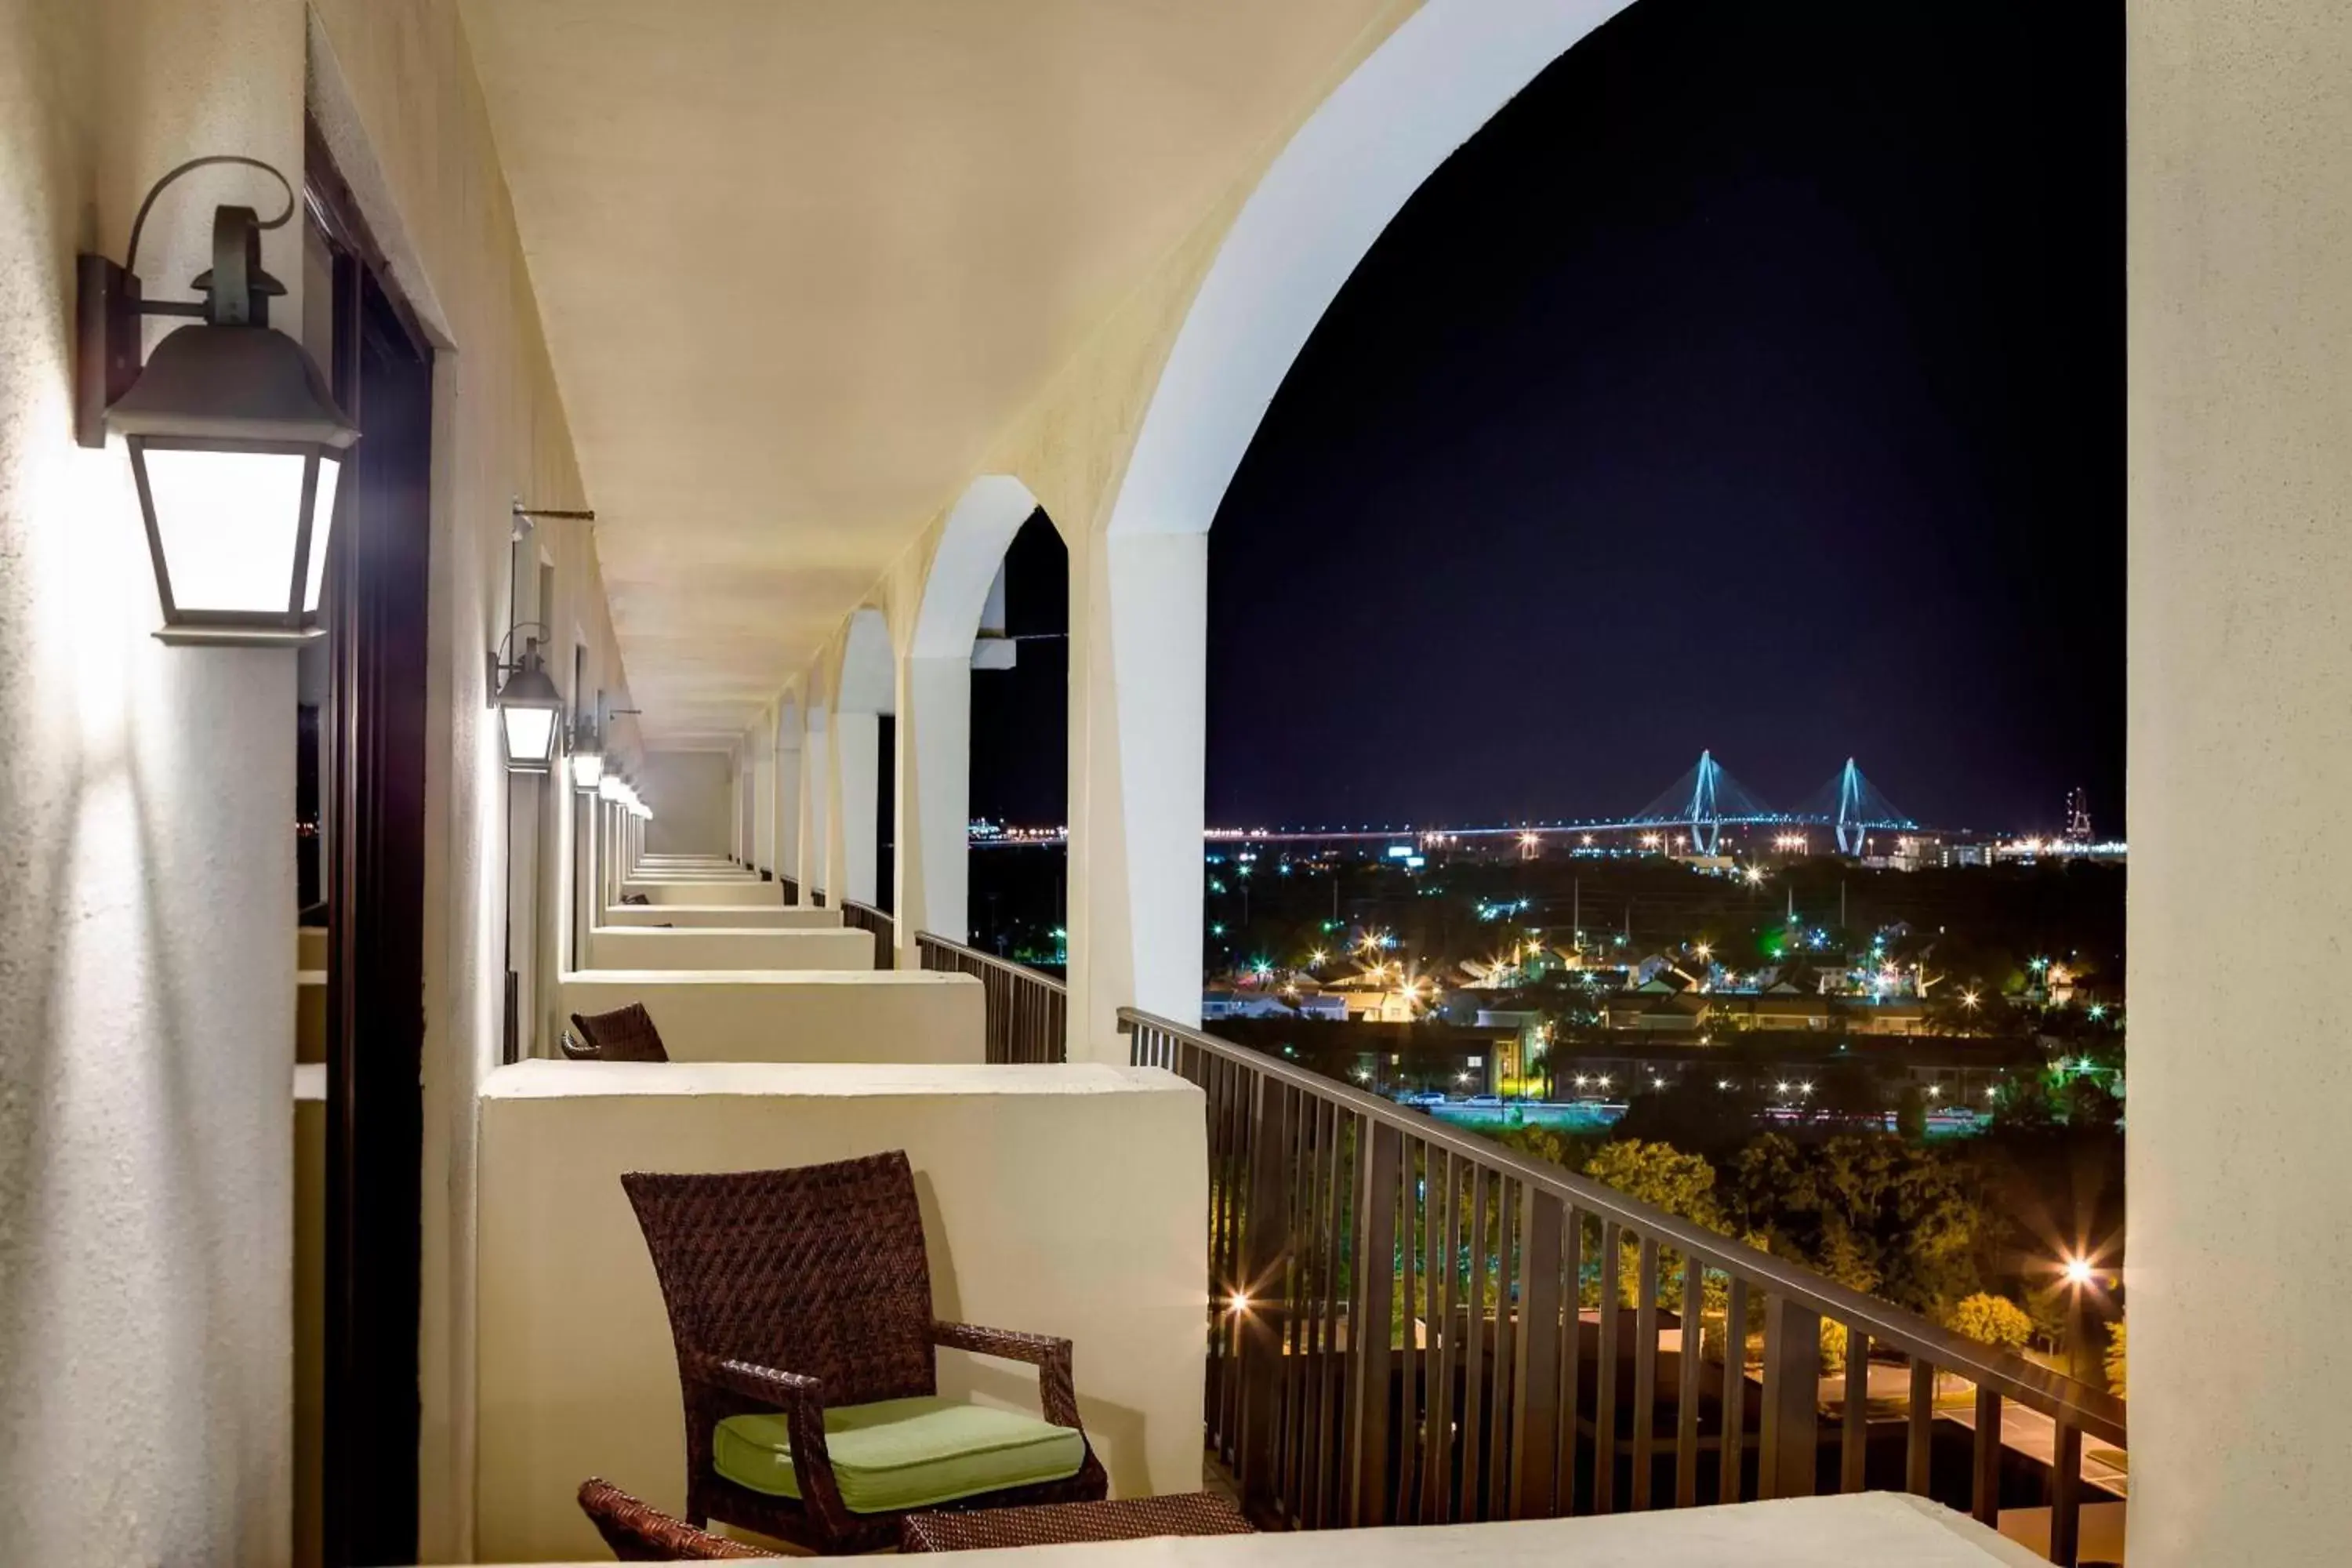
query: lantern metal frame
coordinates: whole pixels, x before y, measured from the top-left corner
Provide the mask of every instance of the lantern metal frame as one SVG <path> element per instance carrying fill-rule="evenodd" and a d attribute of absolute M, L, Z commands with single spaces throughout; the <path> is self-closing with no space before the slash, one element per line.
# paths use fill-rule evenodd
<path fill-rule="evenodd" d="M 338 509 L 350 503 L 341 465 L 361 432 L 340 408 L 314 363 L 295 339 L 268 326 L 268 301 L 286 289 L 261 267 L 261 234 L 288 223 L 297 206 L 290 184 L 272 165 L 240 154 L 195 158 L 168 172 L 150 188 L 135 216 L 124 263 L 85 252 L 77 259 L 76 437 L 83 447 L 102 447 L 110 433 L 125 438 L 164 623 L 154 636 L 173 643 L 278 645 L 304 642 L 320 635 L 323 569 Z M 258 610 L 184 605 L 173 584 L 173 563 L 148 458 L 163 451 L 271 455 L 303 458 L 285 609 Z M 214 209 L 212 267 L 193 281 L 203 301 L 145 300 L 135 268 L 147 215 L 164 188 L 196 169 L 222 163 L 258 168 L 275 177 L 286 193 L 286 209 L 265 222 L 250 207 L 222 204 Z M 170 332 L 142 363 L 142 317 L 189 317 L 194 323 Z M 338 464 L 332 499 L 323 510 L 319 502 L 324 464 Z"/>
<path fill-rule="evenodd" d="M 518 635 L 532 630 L 546 634 L 545 625 L 529 621 L 511 627 L 497 647 L 487 651 L 488 706 L 500 714 L 499 740 L 509 773 L 541 775 L 552 773 L 564 758 L 565 700 L 547 672 L 539 650 L 541 637 L 525 636 L 523 651 L 509 662 L 500 658 Z M 520 757 L 513 752 L 506 714 L 516 708 L 549 713 L 549 737 L 544 752 Z"/>

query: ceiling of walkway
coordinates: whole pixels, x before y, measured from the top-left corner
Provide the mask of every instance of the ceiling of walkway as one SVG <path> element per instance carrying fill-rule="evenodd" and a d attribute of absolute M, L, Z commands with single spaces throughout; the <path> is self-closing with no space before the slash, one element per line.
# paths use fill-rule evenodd
<path fill-rule="evenodd" d="M 648 736 L 672 741 L 737 733 L 820 647 L 1087 335 L 1315 94 L 1383 0 L 461 0 L 588 492 L 614 621 Z"/>

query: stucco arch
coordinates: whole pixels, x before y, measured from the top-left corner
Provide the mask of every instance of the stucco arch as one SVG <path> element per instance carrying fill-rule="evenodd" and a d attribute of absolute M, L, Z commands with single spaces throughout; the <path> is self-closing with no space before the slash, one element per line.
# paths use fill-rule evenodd
<path fill-rule="evenodd" d="M 882 610 L 869 605 L 855 612 L 846 626 L 834 710 L 837 713 L 895 714 L 897 709 L 895 663 L 887 621 Z"/>
<path fill-rule="evenodd" d="M 927 572 L 910 651 L 912 658 L 970 658 L 991 585 L 1016 533 L 1041 504 L 1024 483 L 1011 475 L 987 475 L 974 480 L 949 512 Z"/>
<path fill-rule="evenodd" d="M 1127 1004 L 1183 1022 L 1198 1023 L 1205 753 L 1206 536 L 1220 502 L 1285 375 L 1349 276 L 1423 183 L 1540 72 L 1632 0 L 1427 0 L 1357 67 L 1294 133 L 1244 203 L 1190 303 L 1148 400 L 1124 473 L 1090 552 L 1072 628 L 1087 627 L 1083 703 L 1073 701 L 1073 860 L 1072 923 L 1083 935 L 1070 960 L 1071 1052 L 1120 1058 L 1114 1013 Z"/>
<path fill-rule="evenodd" d="M 1632 0 L 1427 0 L 1327 98 L 1269 166 L 1229 230 L 1181 326 L 1149 404 L 1107 527 L 1109 535 L 1204 532 L 1285 375 L 1341 287 L 1405 203 L 1440 165 L 1556 58 L 1629 5 Z"/>

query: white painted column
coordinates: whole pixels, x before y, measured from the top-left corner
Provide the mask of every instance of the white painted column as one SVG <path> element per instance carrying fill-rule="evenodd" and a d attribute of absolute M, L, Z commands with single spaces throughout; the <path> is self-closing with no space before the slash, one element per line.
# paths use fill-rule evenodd
<path fill-rule="evenodd" d="M 830 754 L 830 715 L 823 707 L 811 709 L 803 754 L 804 811 L 801 879 L 803 903 L 814 903 L 813 893 L 828 890 L 827 880 L 834 868 L 833 805 L 836 792 Z"/>
<path fill-rule="evenodd" d="M 798 879 L 799 849 L 801 838 L 802 738 L 797 710 L 788 707 L 780 711 L 772 765 L 776 785 L 773 795 L 772 830 L 776 846 L 774 868 L 779 877 Z"/>
<path fill-rule="evenodd" d="M 754 811 L 751 861 L 754 868 L 773 871 L 777 857 L 775 825 L 776 767 L 775 721 L 772 713 L 765 716 L 751 736 L 751 763 L 754 791 Z"/>
<path fill-rule="evenodd" d="M 2135 1567 L 2343 1562 L 2352 1532 L 2352 1420 L 2344 1305 L 2352 1294 L 2344 1117 L 2352 1075 L 2338 1010 L 2279 974 L 2281 954 L 2306 955 L 2323 975 L 2352 944 L 2352 847 L 2335 823 L 2352 761 L 2352 644 L 2345 606 L 2352 573 L 2352 32 L 2340 0 L 2176 0 L 2126 8 L 2128 143 L 2130 1074 L 2129 1081 L 2130 1554 Z"/>
<path fill-rule="evenodd" d="M 921 929 L 959 942 L 968 940 L 971 658 L 920 658 L 903 660 L 898 734 L 903 766 L 898 795 L 898 916 L 908 963 L 912 965 L 913 933 Z"/>
<path fill-rule="evenodd" d="M 304 8 L 293 0 L 123 0 L 123 4 L 13 8 L 0 24 L 0 123 L 9 217 L 1 223 L 0 430 L 0 701 L 10 737 L 0 756 L 10 870 L 0 886 L 0 1508 L 8 1562 L 69 1561 L 95 1551 L 120 1561 L 284 1564 L 290 1557 L 295 858 L 293 835 L 297 656 L 289 650 L 167 647 L 124 449 L 82 450 L 72 433 L 74 250 L 91 242 L 120 261 L 140 197 L 171 166 L 199 153 L 233 150 L 271 161 L 299 184 L 303 153 Z M 208 256 L 213 205 L 247 201 L 268 216 L 279 198 L 265 175 L 209 170 L 177 184 L 151 216 L 138 260 L 151 299 L 183 300 Z M 272 303 L 275 321 L 299 329 L 299 222 L 264 236 L 265 266 L 292 291 Z"/>
<path fill-rule="evenodd" d="M 879 731 L 877 714 L 843 712 L 833 716 L 832 750 L 839 810 L 835 825 L 839 850 L 840 896 L 871 905 L 876 903 L 878 888 L 877 842 L 879 797 Z"/>
<path fill-rule="evenodd" d="M 1070 1059 L 1126 1060 L 1128 1047 L 1116 1030 L 1116 1009 L 1128 1004 L 1184 1024 L 1200 1021 L 1204 806 L 1206 535 L 1187 533 L 1097 537 L 1073 550 L 1070 829 Z"/>

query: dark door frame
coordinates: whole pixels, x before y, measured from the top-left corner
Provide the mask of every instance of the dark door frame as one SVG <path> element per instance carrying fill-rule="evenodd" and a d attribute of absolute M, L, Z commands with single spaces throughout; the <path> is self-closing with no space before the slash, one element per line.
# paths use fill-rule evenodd
<path fill-rule="evenodd" d="M 304 205 L 331 254 L 335 395 L 361 428 L 349 499 L 328 559 L 330 685 L 323 788 L 329 916 L 322 1500 L 323 1555 L 328 1568 L 411 1563 L 417 1557 L 420 1403 L 418 1342 L 422 1237 L 424 889 L 433 353 L 313 124 L 306 145 Z"/>

